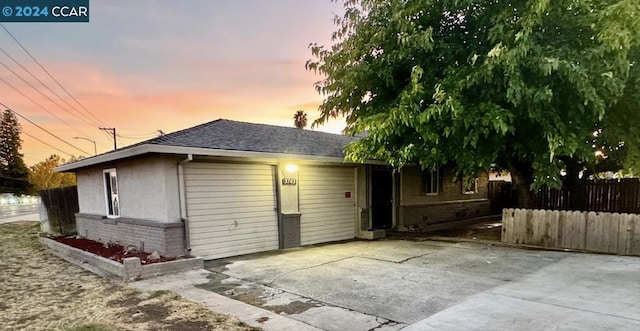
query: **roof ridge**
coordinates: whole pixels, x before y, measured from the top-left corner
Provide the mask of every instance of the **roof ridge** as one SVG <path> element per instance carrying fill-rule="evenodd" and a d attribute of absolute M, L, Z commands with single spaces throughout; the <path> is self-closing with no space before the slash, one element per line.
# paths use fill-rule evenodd
<path fill-rule="evenodd" d="M 308 132 L 313 133 L 331 135 L 333 136 L 352 137 L 347 135 L 341 134 L 322 131 L 310 129 L 301 129 L 294 127 L 272 124 L 249 122 L 227 119 L 220 118 L 219 121 L 223 121 L 244 124 L 248 124 L 265 127 L 275 128 L 279 128 L 291 130 L 296 130 L 299 132 Z M 207 124 L 209 123 L 204 123 Z"/>
<path fill-rule="evenodd" d="M 225 121 L 225 119 L 219 118 L 218 119 L 203 123 L 190 127 L 176 131 L 148 140 L 139 142 L 143 144 L 148 143 L 152 143 L 161 142 L 164 140 L 171 138 L 178 137 L 187 133 L 192 130 L 209 125 L 216 122 Z"/>

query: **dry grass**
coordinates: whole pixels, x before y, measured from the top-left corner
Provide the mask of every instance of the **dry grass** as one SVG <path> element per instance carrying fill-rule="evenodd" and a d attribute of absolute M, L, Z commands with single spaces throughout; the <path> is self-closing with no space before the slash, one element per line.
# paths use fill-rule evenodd
<path fill-rule="evenodd" d="M 138 292 L 119 283 L 104 279 L 54 256 L 47 252 L 37 239 L 38 233 L 38 224 L 31 222 L 0 224 L 0 325 L 3 330 L 63 330 L 86 331 L 139 330 L 256 330 L 239 322 L 236 318 L 212 312 L 198 304 L 184 300 L 176 294 L 167 291 L 149 292 Z"/>

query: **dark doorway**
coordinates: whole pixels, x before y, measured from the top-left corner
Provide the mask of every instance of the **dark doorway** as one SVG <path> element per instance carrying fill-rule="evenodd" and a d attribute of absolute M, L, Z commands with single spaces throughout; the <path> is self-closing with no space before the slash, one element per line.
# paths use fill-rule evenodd
<path fill-rule="evenodd" d="M 371 207 L 372 215 L 372 228 L 377 229 L 390 229 L 392 226 L 393 194 L 392 173 L 389 169 L 377 169 L 373 168 L 371 173 L 372 195 Z"/>

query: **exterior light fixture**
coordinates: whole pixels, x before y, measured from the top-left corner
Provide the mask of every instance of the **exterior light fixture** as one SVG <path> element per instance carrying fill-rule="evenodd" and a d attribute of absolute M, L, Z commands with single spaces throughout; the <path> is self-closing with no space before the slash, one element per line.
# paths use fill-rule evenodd
<path fill-rule="evenodd" d="M 287 164 L 285 168 L 287 172 L 292 172 L 290 173 L 298 171 L 298 166 L 293 164 Z"/>

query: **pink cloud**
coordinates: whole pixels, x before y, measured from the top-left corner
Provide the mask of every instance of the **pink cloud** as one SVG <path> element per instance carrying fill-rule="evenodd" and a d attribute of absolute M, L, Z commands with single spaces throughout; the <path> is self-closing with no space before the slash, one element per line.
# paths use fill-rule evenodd
<path fill-rule="evenodd" d="M 169 84 L 154 84 L 152 88 L 145 88 L 145 84 L 153 84 L 153 77 L 133 76 L 119 77 L 115 74 L 87 64 L 51 63 L 45 64 L 54 75 L 82 104 L 107 125 L 116 127 L 122 135 L 136 135 L 161 129 L 165 132 L 171 132 L 212 120 L 222 118 L 287 126 L 291 126 L 293 113 L 299 109 L 305 110 L 312 121 L 317 115 L 317 107 L 323 100 L 313 91 L 312 84 L 316 77 L 302 69 L 294 69 L 298 66 L 292 61 L 266 61 L 269 65 L 265 75 L 256 79 L 252 78 L 253 73 L 262 68 L 262 64 L 250 62 L 237 62 L 227 68 L 217 63 L 199 71 L 194 68 L 190 71 L 205 80 L 208 72 L 217 71 L 218 79 L 211 79 L 210 85 L 215 85 L 219 78 L 230 79 L 234 74 L 238 76 L 236 80 L 223 87 L 213 86 L 207 89 L 202 87 L 187 89 L 170 88 Z M 46 99 L 27 89 L 23 91 L 74 127 L 69 127 L 5 86 L 0 86 L 0 92 L 8 105 L 67 141 L 91 153 L 93 149 L 92 143 L 82 140 L 73 140 L 74 136 L 85 136 L 98 142 L 98 152 L 108 151 L 112 146 L 111 139 L 95 127 L 63 111 Z M 63 154 L 29 137 L 24 136 L 23 150 L 27 164 L 33 164 L 54 153 Z M 82 153 L 50 136 L 28 123 L 21 121 L 25 131 L 69 153 L 77 155 Z M 118 138 L 120 147 L 143 139 Z M 338 133 L 343 126 L 329 125 L 320 130 Z M 72 101 L 66 100 L 85 114 L 83 110 Z M 69 108 L 51 94 L 50 97 Z M 65 95 L 63 91 L 56 90 L 59 95 Z M 275 84 L 268 84 L 272 77 Z"/>

